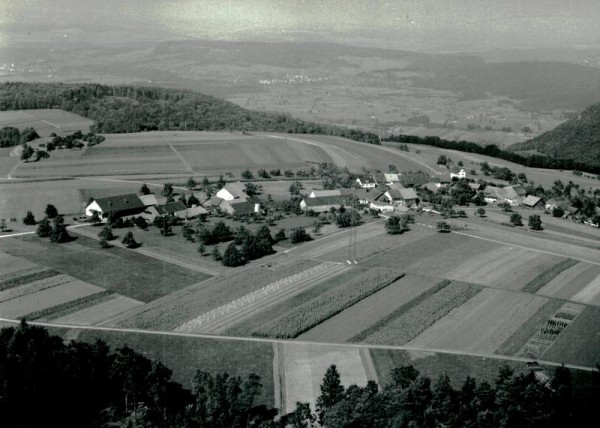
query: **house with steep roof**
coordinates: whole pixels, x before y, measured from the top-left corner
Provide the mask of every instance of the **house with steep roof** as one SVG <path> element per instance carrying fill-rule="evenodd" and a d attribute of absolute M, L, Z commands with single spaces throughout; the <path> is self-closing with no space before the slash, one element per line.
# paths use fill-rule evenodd
<path fill-rule="evenodd" d="M 187 206 L 183 202 L 179 201 L 175 201 L 167 203 L 157 206 L 157 210 L 160 215 L 176 215 L 176 213 L 187 210 Z"/>
<path fill-rule="evenodd" d="M 410 188 L 405 188 L 401 189 L 391 189 L 384 193 L 387 202 L 396 205 L 401 205 L 409 207 L 414 206 L 418 204 L 418 197 L 414 189 Z"/>
<path fill-rule="evenodd" d="M 387 184 L 390 185 L 396 183 L 400 181 L 400 174 L 394 173 L 384 173 L 385 179 Z"/>
<path fill-rule="evenodd" d="M 538 197 L 531 195 L 530 195 L 526 197 L 521 201 L 521 206 L 531 209 L 538 209 L 543 210 L 544 208 L 544 204 L 542 199 Z"/>
<path fill-rule="evenodd" d="M 249 197 L 246 192 L 246 188 L 244 184 L 240 182 L 229 182 L 231 183 L 226 183 L 224 187 L 217 192 L 216 196 L 227 201 L 238 200 L 247 200 Z"/>
<path fill-rule="evenodd" d="M 94 199 L 85 209 L 85 213 L 87 217 L 92 217 L 94 212 L 97 212 L 102 220 L 106 220 L 111 212 L 116 216 L 119 217 L 138 214 L 142 212 L 146 209 L 146 205 L 142 201 L 137 194 L 134 193 Z"/>
<path fill-rule="evenodd" d="M 499 193 L 500 198 L 512 206 L 516 206 L 520 204 L 523 199 L 528 195 L 524 188 L 520 185 L 514 185 L 512 186 L 507 186 L 501 189 L 503 191 Z"/>
<path fill-rule="evenodd" d="M 451 169 L 450 176 L 451 179 L 455 178 L 460 179 L 466 178 L 466 173 L 465 169 L 458 166 L 455 166 Z"/>
<path fill-rule="evenodd" d="M 373 173 L 372 177 L 372 181 L 374 181 L 377 185 L 379 187 L 385 187 L 387 183 L 387 180 L 384 174 L 382 173 Z"/>
<path fill-rule="evenodd" d="M 356 181 L 361 188 L 375 188 L 377 184 L 376 183 L 376 182 L 369 179 L 361 179 L 360 177 L 356 179 Z"/>

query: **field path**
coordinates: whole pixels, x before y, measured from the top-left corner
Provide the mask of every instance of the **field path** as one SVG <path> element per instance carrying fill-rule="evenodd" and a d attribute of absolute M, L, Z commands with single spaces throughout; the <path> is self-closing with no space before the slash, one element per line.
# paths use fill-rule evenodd
<path fill-rule="evenodd" d="M 171 149 L 178 157 L 187 169 L 192 173 L 194 172 L 190 165 L 189 164 L 183 156 L 173 147 L 172 143 L 169 142 L 168 145 Z"/>

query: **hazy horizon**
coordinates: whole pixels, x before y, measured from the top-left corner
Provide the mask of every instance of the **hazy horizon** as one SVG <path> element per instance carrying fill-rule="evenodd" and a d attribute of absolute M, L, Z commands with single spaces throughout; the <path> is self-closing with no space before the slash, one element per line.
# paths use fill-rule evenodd
<path fill-rule="evenodd" d="M 137 40 L 210 39 L 222 40 L 325 41 L 367 46 L 433 52 L 507 49 L 570 48 L 600 47 L 600 32 L 597 24 L 600 20 L 600 3 L 593 0 L 531 0 L 525 3 L 518 0 L 495 1 L 483 0 L 410 1 L 316 0 L 231 0 L 181 1 L 173 2 L 162 0 L 107 0 L 101 3 L 88 0 L 0 0 L 0 46 L 11 49 L 44 33 L 47 43 L 69 38 L 104 45 L 127 43 Z"/>

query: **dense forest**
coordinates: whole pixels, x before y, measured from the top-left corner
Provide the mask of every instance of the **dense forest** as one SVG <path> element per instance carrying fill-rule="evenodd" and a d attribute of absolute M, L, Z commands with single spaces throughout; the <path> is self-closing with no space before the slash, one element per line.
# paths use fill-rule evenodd
<path fill-rule="evenodd" d="M 155 87 L 113 86 L 93 84 L 29 83 L 0 83 L 0 111 L 7 110 L 38 109 L 57 108 L 94 120 L 91 130 L 96 133 L 125 133 L 156 130 L 197 130 L 258 131 L 333 135 L 373 144 L 379 144 L 379 138 L 375 134 L 358 130 L 297 120 L 288 115 L 247 110 L 232 103 L 191 91 Z"/>
<path fill-rule="evenodd" d="M 525 142 L 515 144 L 511 146 L 511 150 L 536 150 L 540 152 L 556 158 L 569 158 L 579 162 L 592 164 L 596 165 L 600 165 L 600 102 L 586 109 L 582 113 L 553 129 Z"/>
<path fill-rule="evenodd" d="M 20 144 L 24 144 L 33 140 L 40 137 L 33 128 L 26 128 L 21 131 L 17 128 L 9 126 L 4 127 L 0 128 L 0 148 L 16 146 Z"/>
<path fill-rule="evenodd" d="M 483 146 L 472 142 L 462 141 L 447 140 L 434 136 L 421 137 L 417 136 L 399 134 L 401 135 L 393 135 L 382 140 L 388 142 L 417 144 L 426 145 L 465 152 L 475 153 L 505 160 L 520 164 L 528 167 L 573 170 L 581 171 L 596 174 L 600 174 L 600 158 L 589 156 L 585 151 L 578 157 L 579 161 L 571 158 L 566 158 L 542 155 L 534 155 L 526 156 L 510 151 L 501 149 L 494 144 Z M 521 151 L 526 149 L 522 147 L 510 146 Z M 557 152 L 559 156 L 562 152 Z"/>
<path fill-rule="evenodd" d="M 0 413 L 3 427 L 61 426 L 66 427 L 195 427 L 221 428 L 252 427 L 316 427 L 318 422 L 327 427 L 509 427 L 594 426 L 596 405 L 600 400 L 600 372 L 577 372 L 575 377 L 567 368 L 557 367 L 551 377 L 533 370 L 518 375 L 506 366 L 501 367 L 494 384 L 467 377 L 460 389 L 454 389 L 447 375 L 442 374 L 434 382 L 409 365 L 397 368 L 391 372 L 391 382 L 381 389 L 372 381 L 363 388 L 354 385 L 344 388 L 335 366 L 330 366 L 325 375 L 315 409 L 311 409 L 306 403 L 298 403 L 295 412 L 277 417 L 277 410 L 256 404 L 262 388 L 261 379 L 252 373 L 245 379 L 225 373 L 214 375 L 198 369 L 193 379 L 191 391 L 171 380 L 172 370 L 127 347 L 112 350 L 101 340 L 92 344 L 75 341 L 66 343 L 58 336 L 50 335 L 46 329 L 22 323 L 18 326 L 0 329 Z"/>

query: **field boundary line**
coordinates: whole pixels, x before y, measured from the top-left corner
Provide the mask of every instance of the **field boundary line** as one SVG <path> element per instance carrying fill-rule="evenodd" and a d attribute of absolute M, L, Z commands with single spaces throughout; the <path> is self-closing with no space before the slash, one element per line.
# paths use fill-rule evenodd
<path fill-rule="evenodd" d="M 295 340 L 273 339 L 250 337 L 224 336 L 208 334 L 186 333 L 181 333 L 170 331 L 142 330 L 143 329 L 106 327 L 98 326 L 84 326 L 80 325 L 56 323 L 32 321 L 28 323 L 30 325 L 34 325 L 43 327 L 60 328 L 75 330 L 106 331 L 133 333 L 152 335 L 163 335 L 170 336 L 220 340 L 233 342 L 238 341 L 243 342 L 293 344 L 330 347 L 344 347 L 354 349 L 360 348 L 428 352 L 433 352 L 443 354 L 461 355 L 468 356 L 529 363 L 534 359 L 527 358 L 494 354 L 489 354 L 448 350 L 431 348 L 424 348 L 404 346 L 376 345 L 361 343 L 341 343 L 311 342 Z M 572 364 L 565 364 L 563 366 L 574 369 L 588 371 L 596 371 L 596 367 L 585 366 Z M 536 360 L 540 364 L 558 367 L 564 364 L 558 362 L 541 360 Z M 0 317 L 0 322 L 15 324 L 20 324 L 22 320 L 18 320 Z"/>
<path fill-rule="evenodd" d="M 478 239 L 510 246 L 522 248 L 528 250 L 539 252 L 560 257 L 569 258 L 596 265 L 600 266 L 600 262 L 593 261 L 573 256 L 566 256 L 566 255 L 553 252 L 525 246 L 523 245 L 506 242 L 500 240 L 489 238 L 479 236 L 463 232 L 455 231 L 450 232 L 455 233 L 461 235 L 467 236 L 473 238 Z"/>
<path fill-rule="evenodd" d="M 168 145 L 175 154 L 181 161 L 188 170 L 188 171 L 192 173 L 194 172 L 190 165 L 188 163 L 184 158 L 173 146 L 171 142 L 167 142 Z"/>

